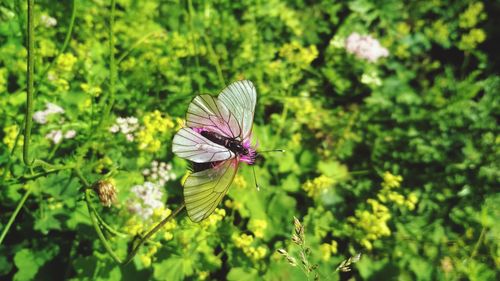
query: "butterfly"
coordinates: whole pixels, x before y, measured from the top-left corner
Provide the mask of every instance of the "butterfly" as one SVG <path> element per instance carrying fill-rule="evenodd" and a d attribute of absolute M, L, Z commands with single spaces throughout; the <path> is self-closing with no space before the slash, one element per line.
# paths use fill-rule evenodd
<path fill-rule="evenodd" d="M 173 138 L 172 152 L 180 157 L 193 162 L 193 171 L 184 182 L 184 200 L 189 218 L 194 222 L 200 222 L 212 214 L 227 192 L 237 172 L 240 162 L 244 162 L 250 165 L 254 164 L 257 154 L 255 148 L 251 145 L 253 121 L 257 96 L 256 89 L 250 80 L 240 80 L 232 83 L 223 90 L 217 98 L 210 95 L 200 95 L 195 97 L 189 105 L 186 116 L 186 127 L 180 129 Z"/>

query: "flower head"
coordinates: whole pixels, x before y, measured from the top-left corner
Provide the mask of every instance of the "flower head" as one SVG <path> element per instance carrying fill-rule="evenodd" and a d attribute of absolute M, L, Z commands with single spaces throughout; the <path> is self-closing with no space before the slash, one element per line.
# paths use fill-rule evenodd
<path fill-rule="evenodd" d="M 163 207 L 162 196 L 163 198 L 163 192 L 157 184 L 150 182 L 145 182 L 144 184 L 140 185 L 133 186 L 131 190 L 135 197 L 128 200 L 128 207 L 129 211 L 138 215 L 145 220 L 150 219 L 156 209 Z"/>
<path fill-rule="evenodd" d="M 99 197 L 100 201 L 103 206 L 109 207 L 114 203 L 116 202 L 117 198 L 117 191 L 113 180 L 100 180 L 94 184 L 94 189 L 97 193 Z"/>
<path fill-rule="evenodd" d="M 370 62 L 376 62 L 379 58 L 386 57 L 390 54 L 387 49 L 381 46 L 378 40 L 374 38 L 369 35 L 361 35 L 355 32 L 347 37 L 345 44 L 346 51 L 353 54 L 358 58 L 366 60 Z"/>

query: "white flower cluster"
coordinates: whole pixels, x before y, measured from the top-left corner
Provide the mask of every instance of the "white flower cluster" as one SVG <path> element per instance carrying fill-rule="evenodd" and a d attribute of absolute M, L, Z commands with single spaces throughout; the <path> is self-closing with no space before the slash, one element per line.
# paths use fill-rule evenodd
<path fill-rule="evenodd" d="M 40 23 L 47 28 L 53 27 L 57 25 L 57 20 L 54 18 L 44 14 L 40 16 Z"/>
<path fill-rule="evenodd" d="M 75 137 L 76 135 L 76 131 L 74 130 L 69 130 L 63 134 L 64 133 L 60 130 L 53 130 L 51 131 L 44 137 L 50 140 L 55 144 L 56 144 L 60 143 L 63 138 L 66 139 L 70 139 Z"/>
<path fill-rule="evenodd" d="M 369 35 L 361 35 L 355 32 L 347 37 L 345 44 L 346 51 L 353 54 L 360 59 L 364 59 L 370 62 L 375 62 L 382 57 L 386 57 L 390 54 L 386 48 L 382 47 L 378 40 L 374 38 Z"/>
<path fill-rule="evenodd" d="M 175 180 L 176 178 L 176 174 L 172 172 L 172 166 L 169 162 L 168 164 L 164 162 L 152 161 L 150 169 L 144 169 L 142 173 L 149 180 L 156 182 L 159 186 L 163 186 L 170 180 Z"/>
<path fill-rule="evenodd" d="M 128 210 L 133 213 L 139 216 L 145 220 L 149 219 L 153 214 L 155 209 L 165 206 L 161 200 L 163 196 L 163 192 L 157 184 L 150 182 L 145 182 L 144 184 L 140 185 L 133 186 L 131 190 L 135 195 L 135 198 L 129 199 L 128 206 Z"/>
<path fill-rule="evenodd" d="M 47 121 L 47 116 L 49 115 L 63 113 L 65 112 L 64 109 L 57 105 L 49 102 L 48 103 L 47 101 L 45 110 L 40 111 L 36 111 L 33 115 L 33 120 L 37 123 L 41 124 L 45 124 Z"/>
<path fill-rule="evenodd" d="M 109 129 L 111 133 L 116 133 L 120 132 L 126 136 L 127 141 L 132 142 L 134 139 L 134 134 L 133 134 L 139 127 L 138 119 L 134 117 L 117 117 L 115 124 Z"/>

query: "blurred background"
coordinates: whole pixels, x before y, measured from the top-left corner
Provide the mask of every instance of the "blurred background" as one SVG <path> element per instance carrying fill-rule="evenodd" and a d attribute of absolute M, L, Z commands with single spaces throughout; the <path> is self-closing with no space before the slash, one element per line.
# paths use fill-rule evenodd
<path fill-rule="evenodd" d="M 341 280 L 499 280 L 500 255 L 499 133 L 500 5 L 499 1 L 418 1 L 370 0 L 336 1 L 276 0 L 144 1 L 130 0 L 34 1 L 35 96 L 30 156 L 54 165 L 29 168 L 22 162 L 23 134 L 26 107 L 27 1 L 5 0 L 0 3 L 0 231 L 0 279 L 5 280 Z M 255 164 L 260 191 L 256 191 L 252 169 L 243 164 L 221 205 L 210 218 L 198 224 L 190 222 L 183 211 L 142 246 L 131 263 L 120 266 L 104 246 L 103 239 L 121 261 L 134 244 L 133 238 L 141 235 L 183 202 L 181 181 L 188 171 L 188 164 L 171 153 L 171 138 L 182 125 L 188 104 L 197 94 L 218 94 L 230 82 L 249 78 L 257 88 L 254 134 L 261 150 L 280 148 L 287 152 L 266 154 Z M 86 184 L 96 190 L 84 198 Z"/>

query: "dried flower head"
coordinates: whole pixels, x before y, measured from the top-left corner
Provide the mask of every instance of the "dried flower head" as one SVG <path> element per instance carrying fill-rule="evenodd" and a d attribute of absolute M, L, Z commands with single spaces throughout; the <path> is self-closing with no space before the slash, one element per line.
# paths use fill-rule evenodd
<path fill-rule="evenodd" d="M 116 188 L 113 180 L 100 180 L 95 183 L 93 187 L 94 189 L 97 193 L 99 197 L 101 204 L 106 207 L 110 207 L 112 204 L 116 202 L 117 198 L 117 190 Z"/>
<path fill-rule="evenodd" d="M 351 265 L 358 262 L 359 261 L 361 257 L 361 253 L 358 253 L 354 256 L 349 258 L 349 259 L 342 261 L 340 265 L 337 267 L 336 271 L 347 272 L 351 271 Z"/>

